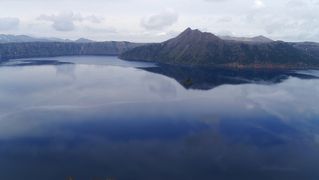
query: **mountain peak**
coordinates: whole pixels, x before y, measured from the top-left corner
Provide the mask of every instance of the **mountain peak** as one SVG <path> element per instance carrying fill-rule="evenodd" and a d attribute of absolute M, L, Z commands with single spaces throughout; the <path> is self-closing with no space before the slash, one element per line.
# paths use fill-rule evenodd
<path fill-rule="evenodd" d="M 95 41 L 88 39 L 84 38 L 80 38 L 78 39 L 74 42 L 81 43 L 91 43 Z"/>
<path fill-rule="evenodd" d="M 193 28 L 188 27 L 188 28 L 183 31 L 185 32 L 194 31 L 191 29 Z"/>
<path fill-rule="evenodd" d="M 197 33 L 198 34 L 203 33 L 197 29 L 195 29 L 187 28 L 187 29 L 183 31 L 180 35 L 189 35 Z"/>
<path fill-rule="evenodd" d="M 193 41 L 201 40 L 207 41 L 216 40 L 220 40 L 220 38 L 211 33 L 205 32 L 199 31 L 201 30 L 188 28 L 182 32 L 176 39 L 180 40 L 183 39 L 185 40 L 186 39 Z"/>
<path fill-rule="evenodd" d="M 262 35 L 261 35 L 251 38 L 253 41 L 260 42 L 273 42 L 273 40 Z"/>

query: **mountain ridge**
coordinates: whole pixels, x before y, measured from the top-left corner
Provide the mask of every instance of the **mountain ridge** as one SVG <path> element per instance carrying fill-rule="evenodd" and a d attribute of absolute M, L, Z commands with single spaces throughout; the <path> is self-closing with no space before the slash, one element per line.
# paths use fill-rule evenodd
<path fill-rule="evenodd" d="M 311 56 L 301 49 L 294 46 L 292 44 L 281 41 L 274 41 L 263 43 L 252 43 L 248 42 L 224 40 L 214 34 L 206 32 L 202 32 L 196 29 L 188 28 L 176 37 L 161 43 L 155 43 L 135 48 L 132 49 L 121 54 L 120 57 L 125 60 L 139 60 L 156 62 L 169 64 L 186 65 L 203 65 L 235 67 L 267 67 L 271 68 L 278 67 L 286 68 L 291 67 L 305 67 L 318 66 L 319 62 L 318 57 Z"/>
<path fill-rule="evenodd" d="M 275 41 L 271 39 L 262 35 L 258 35 L 260 36 L 250 37 L 241 37 L 225 36 L 219 36 L 220 38 L 224 40 L 235 41 L 249 42 L 256 43 L 266 43 L 273 42 Z"/>
<path fill-rule="evenodd" d="M 26 35 L 18 35 L 4 34 L 0 34 L 0 43 L 18 43 L 35 42 L 73 42 L 70 40 L 66 39 L 54 38 L 38 37 L 34 37 Z"/>
<path fill-rule="evenodd" d="M 109 41 L 105 42 L 89 42 L 85 43 L 65 42 L 34 42 L 12 43 L 8 43 L 0 44 L 0 62 L 12 59 L 25 58 L 44 57 L 65 56 L 88 55 L 108 55 L 117 56 L 122 53 L 130 49 L 140 46 L 145 44 L 138 43 L 124 42 Z"/>

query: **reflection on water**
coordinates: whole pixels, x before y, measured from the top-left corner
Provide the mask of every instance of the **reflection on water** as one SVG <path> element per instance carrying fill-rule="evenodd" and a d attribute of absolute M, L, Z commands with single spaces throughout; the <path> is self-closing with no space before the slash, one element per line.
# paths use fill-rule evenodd
<path fill-rule="evenodd" d="M 244 69 L 246 70 L 238 69 L 212 68 L 194 67 L 189 67 L 166 65 L 162 65 L 158 67 L 146 67 L 140 68 L 147 71 L 160 74 L 171 77 L 177 81 L 183 86 L 188 89 L 197 89 L 208 90 L 221 85 L 228 84 L 247 84 L 251 83 L 266 84 L 279 83 L 286 80 L 290 77 L 295 77 L 303 79 L 316 79 L 319 77 L 315 75 L 315 71 L 304 71 L 297 72 L 289 70 L 276 69 L 272 70 L 262 70 Z"/>
<path fill-rule="evenodd" d="M 116 179 L 254 179 L 318 179 L 319 175 L 319 80 L 315 78 L 319 71 L 293 72 L 257 72 L 175 67 L 164 65 L 154 66 L 150 64 L 112 63 L 113 58 L 106 63 L 92 63 L 90 57 L 86 57 L 88 64 L 82 59 L 81 63 L 35 66 L 4 66 L 0 68 L 0 179 L 18 180 L 23 179 L 46 179 L 50 180 L 65 179 L 68 175 L 80 180 L 115 178 Z M 56 61 L 68 62 L 66 57 L 62 60 L 55 58 Z"/>

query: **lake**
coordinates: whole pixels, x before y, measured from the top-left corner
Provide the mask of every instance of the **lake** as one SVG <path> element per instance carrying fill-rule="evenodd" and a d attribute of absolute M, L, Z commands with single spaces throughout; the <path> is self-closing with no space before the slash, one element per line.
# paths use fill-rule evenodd
<path fill-rule="evenodd" d="M 222 69 L 197 67 L 181 67 L 141 62 L 129 62 L 120 60 L 115 57 L 103 57 L 86 56 L 82 57 L 63 57 L 14 60 L 0 65 L 0 180 L 62 180 L 66 179 L 81 180 L 103 179 L 122 180 L 203 179 L 263 180 L 274 179 L 318 180 L 319 174 L 319 71 L 245 70 Z"/>

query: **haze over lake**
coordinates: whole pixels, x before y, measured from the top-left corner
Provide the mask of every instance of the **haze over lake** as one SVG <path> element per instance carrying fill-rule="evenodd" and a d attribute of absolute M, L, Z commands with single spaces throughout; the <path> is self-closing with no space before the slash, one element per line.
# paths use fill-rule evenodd
<path fill-rule="evenodd" d="M 282 70 L 239 70 L 177 66 L 140 62 L 127 62 L 111 56 L 79 56 L 14 60 L 4 63 L 0 67 L 0 179 L 7 180 L 35 179 L 58 180 L 71 176 L 78 180 L 111 178 L 118 179 L 154 179 L 253 179 L 297 179 L 317 180 L 319 176 L 319 71 L 315 70 L 302 71 Z"/>

